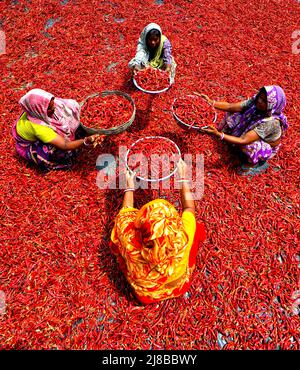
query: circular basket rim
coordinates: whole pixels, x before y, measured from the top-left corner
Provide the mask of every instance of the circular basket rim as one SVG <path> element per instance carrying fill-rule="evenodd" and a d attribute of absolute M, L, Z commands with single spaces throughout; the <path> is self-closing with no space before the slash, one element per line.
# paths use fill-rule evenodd
<path fill-rule="evenodd" d="M 201 127 L 196 127 L 181 120 L 176 114 L 174 110 L 174 105 L 176 101 L 183 97 L 177 97 L 179 98 L 175 98 L 172 104 L 172 113 L 176 120 L 180 122 L 182 124 L 186 126 L 190 129 L 191 128 L 195 130 L 201 130 Z M 212 122 L 213 123 L 215 123 L 217 119 L 218 114 L 216 110 L 213 107 L 214 113 L 214 118 Z M 189 94 L 185 96 L 188 97 L 197 97 L 202 98 L 198 95 Z M 203 97 L 202 99 L 204 100 Z"/>
<path fill-rule="evenodd" d="M 100 128 L 98 129 L 89 127 L 80 122 L 80 125 L 86 130 L 90 132 L 95 134 L 99 134 L 110 135 L 119 133 L 127 129 L 133 122 L 135 118 L 136 112 L 136 108 L 135 103 L 132 97 L 128 94 L 118 90 L 103 90 L 105 91 L 93 93 L 89 95 L 83 100 L 79 103 L 81 109 L 88 100 L 97 96 L 102 95 L 102 97 L 104 97 L 110 95 L 116 95 L 121 96 L 125 98 L 130 102 L 133 109 L 132 114 L 129 120 L 121 124 L 122 125 L 112 127 L 108 129 Z"/>
<path fill-rule="evenodd" d="M 135 141 L 127 150 L 125 156 L 125 161 L 126 167 L 129 171 L 133 171 L 129 168 L 128 163 L 128 156 L 130 151 L 137 143 L 146 139 L 162 139 L 170 141 L 174 145 L 177 150 L 180 157 L 181 157 L 181 153 L 180 149 L 176 143 L 172 140 L 166 137 L 162 136 L 158 136 L 154 135 L 156 136 L 149 136 L 143 137 Z M 136 179 L 137 178 L 143 181 L 150 182 L 157 182 L 166 180 L 173 176 L 177 171 L 177 166 L 175 166 L 175 169 L 168 175 L 164 177 L 157 179 L 152 179 L 144 178 L 140 176 L 136 175 Z"/>
<path fill-rule="evenodd" d="M 134 76 L 132 79 L 134 84 L 136 87 L 138 89 L 143 92 L 151 94 L 157 94 L 162 93 L 168 90 L 172 85 L 172 84 L 169 80 L 169 86 L 163 89 L 159 90 L 148 90 L 144 89 L 141 87 L 139 85 L 135 79 Z"/>

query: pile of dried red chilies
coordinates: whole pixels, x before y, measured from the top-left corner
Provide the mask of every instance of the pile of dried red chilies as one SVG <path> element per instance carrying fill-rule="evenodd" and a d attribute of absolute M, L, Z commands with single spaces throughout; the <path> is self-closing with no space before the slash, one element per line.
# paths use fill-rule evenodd
<path fill-rule="evenodd" d="M 159 69 L 155 69 L 150 67 L 142 70 L 138 71 L 134 77 L 138 85 L 138 86 L 147 91 L 160 91 L 169 87 L 170 83 L 170 78 L 169 73 Z"/>
<path fill-rule="evenodd" d="M 173 110 L 177 117 L 183 122 L 194 127 L 198 128 L 202 126 L 212 124 L 215 117 L 215 110 L 202 98 L 198 96 L 194 95 L 189 96 L 177 98 L 173 106 Z"/>
<path fill-rule="evenodd" d="M 86 127 L 98 129 L 108 129 L 119 126 L 129 121 L 131 117 L 133 108 L 129 100 L 119 95 L 108 95 L 104 97 L 101 95 L 88 99 L 85 103 L 81 109 L 81 121 Z"/>
<path fill-rule="evenodd" d="M 138 177 L 154 180 L 160 179 L 170 175 L 175 169 L 180 157 L 178 150 L 173 142 L 167 139 L 156 137 L 151 138 L 144 138 L 135 143 L 130 149 L 128 154 L 127 161 L 128 167 L 135 172 Z"/>

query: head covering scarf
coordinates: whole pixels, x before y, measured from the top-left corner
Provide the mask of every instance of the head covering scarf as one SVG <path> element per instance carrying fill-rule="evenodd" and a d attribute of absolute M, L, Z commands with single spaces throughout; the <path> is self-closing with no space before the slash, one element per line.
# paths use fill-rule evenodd
<path fill-rule="evenodd" d="M 75 100 L 69 99 L 62 99 L 54 97 L 53 95 L 41 89 L 32 89 L 21 98 L 19 102 L 24 112 L 26 112 L 28 120 L 34 123 L 50 127 L 58 134 L 72 141 L 75 137 L 75 132 L 80 123 L 79 120 L 80 109 L 79 105 Z M 54 99 L 54 114 L 50 117 L 48 116 L 47 111 L 50 102 L 53 97 Z"/>
<path fill-rule="evenodd" d="M 111 239 L 115 247 L 114 254 L 122 256 L 119 260 L 120 266 L 125 263 L 126 267 L 124 272 L 128 281 L 133 288 L 136 294 L 141 297 L 148 296 L 158 300 L 170 298 L 175 290 L 180 291 L 180 287 L 190 280 L 192 271 L 188 267 L 190 251 L 188 247 L 189 241 L 188 236 L 184 229 L 182 220 L 174 206 L 163 199 L 157 199 L 146 204 L 139 210 L 131 209 L 130 213 L 124 209 L 119 214 L 116 219 Z M 176 280 L 176 284 L 171 284 Z"/>
<path fill-rule="evenodd" d="M 163 64 L 162 52 L 164 43 L 166 38 L 162 33 L 160 26 L 155 23 L 150 23 L 145 27 L 140 35 L 137 48 L 136 55 L 129 63 L 129 69 L 136 65 L 140 67 L 144 67 L 150 65 L 154 68 L 162 68 Z M 160 39 L 160 43 L 155 53 L 155 54 L 151 60 L 149 60 L 150 56 L 146 41 L 147 35 L 151 30 L 158 30 L 161 36 Z"/>
<path fill-rule="evenodd" d="M 173 205 L 166 201 L 160 199 L 158 200 L 144 205 L 139 211 L 136 217 L 135 226 L 140 232 L 143 246 L 142 253 L 143 258 L 152 265 L 155 265 L 157 270 L 161 272 L 170 275 L 173 273 L 174 263 L 174 258 L 178 258 L 178 257 L 184 249 L 188 242 L 187 236 L 184 231 L 181 219 L 177 211 Z"/>
<path fill-rule="evenodd" d="M 288 124 L 286 116 L 282 113 L 286 105 L 286 98 L 285 94 L 283 90 L 280 86 L 273 85 L 271 86 L 265 86 L 260 89 L 259 92 L 252 97 L 250 106 L 243 112 L 236 113 L 225 116 L 227 126 L 228 126 L 231 135 L 239 137 L 247 132 L 252 130 L 259 125 L 265 122 L 271 118 L 275 119 L 279 119 L 282 127 L 284 131 L 288 129 Z M 267 116 L 257 111 L 256 106 L 256 101 L 259 95 L 262 90 L 266 91 L 267 99 Z"/>

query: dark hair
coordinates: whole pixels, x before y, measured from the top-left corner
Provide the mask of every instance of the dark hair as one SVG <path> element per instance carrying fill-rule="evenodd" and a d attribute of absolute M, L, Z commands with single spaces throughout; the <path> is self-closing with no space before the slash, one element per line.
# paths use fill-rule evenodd
<path fill-rule="evenodd" d="M 257 94 L 255 98 L 255 103 L 256 103 L 259 97 L 262 93 L 266 95 L 267 98 L 267 92 L 265 88 L 266 87 L 262 87 L 262 89 L 261 87 Z"/>
<path fill-rule="evenodd" d="M 155 29 L 151 29 L 150 32 L 149 30 L 146 36 L 146 40 L 150 40 L 148 39 L 152 37 L 152 36 L 159 37 L 160 39 L 161 35 L 161 34 L 159 30 Z"/>

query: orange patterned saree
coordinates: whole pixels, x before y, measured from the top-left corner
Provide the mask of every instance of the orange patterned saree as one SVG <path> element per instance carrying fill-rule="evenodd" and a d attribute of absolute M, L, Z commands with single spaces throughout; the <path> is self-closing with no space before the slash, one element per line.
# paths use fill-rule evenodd
<path fill-rule="evenodd" d="M 123 207 L 117 215 L 111 237 L 111 248 L 117 259 L 120 267 L 134 291 L 137 298 L 143 304 L 153 303 L 162 300 L 176 297 L 185 293 L 190 287 L 192 274 L 194 269 L 199 242 L 205 239 L 205 235 L 203 225 L 197 224 L 197 231 L 195 216 L 190 212 L 186 212 L 180 217 L 175 207 L 165 200 L 157 199 L 146 204 L 140 210 L 130 207 Z"/>

